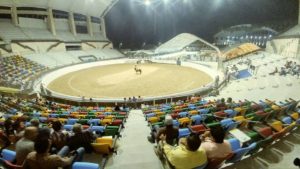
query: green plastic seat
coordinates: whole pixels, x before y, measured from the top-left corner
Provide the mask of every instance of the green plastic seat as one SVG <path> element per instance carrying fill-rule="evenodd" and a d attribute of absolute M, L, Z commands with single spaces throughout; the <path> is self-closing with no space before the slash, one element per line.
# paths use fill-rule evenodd
<path fill-rule="evenodd" d="M 121 115 L 117 115 L 116 114 L 115 119 L 121 119 L 122 120 L 126 118 L 126 116 Z"/>
<path fill-rule="evenodd" d="M 96 115 L 87 115 L 86 118 L 91 119 L 97 118 L 96 117 Z"/>
<path fill-rule="evenodd" d="M 76 122 L 82 125 L 88 125 L 88 119 L 80 119 Z"/>
<path fill-rule="evenodd" d="M 214 127 L 220 125 L 222 125 L 218 122 L 214 122 L 212 123 L 208 123 L 205 125 L 209 128 Z"/>
<path fill-rule="evenodd" d="M 104 133 L 105 136 L 109 136 L 116 137 L 117 136 L 118 137 L 119 136 L 119 132 L 120 126 L 106 126 Z"/>

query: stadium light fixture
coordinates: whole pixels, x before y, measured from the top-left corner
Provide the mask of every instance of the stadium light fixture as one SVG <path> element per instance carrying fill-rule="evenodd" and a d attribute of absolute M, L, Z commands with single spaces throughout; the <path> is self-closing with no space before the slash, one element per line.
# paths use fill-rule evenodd
<path fill-rule="evenodd" d="M 145 0 L 144 3 L 147 7 L 148 6 L 151 5 L 151 1 L 149 0 Z"/>

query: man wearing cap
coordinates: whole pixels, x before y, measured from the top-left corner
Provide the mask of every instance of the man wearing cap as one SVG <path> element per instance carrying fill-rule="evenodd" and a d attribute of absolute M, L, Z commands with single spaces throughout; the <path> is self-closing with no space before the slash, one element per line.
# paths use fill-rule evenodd
<path fill-rule="evenodd" d="M 154 138 L 158 144 L 159 140 L 160 142 L 160 136 L 164 134 L 165 136 L 166 134 L 166 142 L 171 145 L 177 144 L 178 142 L 178 137 L 179 133 L 178 128 L 173 126 L 173 120 L 171 116 L 170 115 L 166 115 L 165 120 L 165 127 L 160 128 L 156 126 L 154 126 L 154 128 L 152 132 L 151 131 L 151 136 L 148 137 L 148 140 L 153 143 L 154 143 Z"/>

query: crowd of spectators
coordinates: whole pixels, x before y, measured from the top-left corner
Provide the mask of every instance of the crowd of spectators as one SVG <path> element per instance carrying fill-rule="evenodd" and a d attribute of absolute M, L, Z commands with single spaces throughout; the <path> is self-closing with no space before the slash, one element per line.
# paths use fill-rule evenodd
<path fill-rule="evenodd" d="M 274 68 L 276 69 L 268 74 L 270 75 L 274 75 L 278 73 L 280 76 L 284 76 L 288 74 L 297 76 L 298 78 L 300 74 L 300 64 L 297 64 L 297 62 L 289 61 L 287 61 L 285 65 L 280 68 L 280 69 L 279 71 L 277 67 Z"/>
<path fill-rule="evenodd" d="M 16 164 L 22 166 L 26 169 L 26 168 L 35 169 L 41 168 L 50 169 L 60 167 L 70 166 L 74 161 L 81 161 L 83 157 L 84 152 L 90 153 L 92 149 L 91 143 L 93 142 L 95 138 L 92 133 L 88 130 L 82 132 L 82 126 L 79 124 L 75 124 L 72 132 L 64 132 L 61 127 L 62 125 L 58 120 L 53 122 L 47 126 L 41 127 L 35 120 L 31 120 L 31 124 L 26 127 L 24 125 L 26 117 L 22 116 L 14 121 L 9 118 L 4 123 L 5 127 L 4 131 L 1 136 L 1 141 L 8 141 L 2 149 L 10 146 L 11 142 L 16 142 L 16 149 L 15 147 L 16 154 Z M 86 135 L 90 137 L 84 136 Z"/>
<path fill-rule="evenodd" d="M 122 118 L 119 113 L 127 113 L 119 111 L 113 112 L 114 111 L 112 107 L 98 107 L 74 106 L 66 104 L 62 104 L 39 97 L 35 98 L 21 98 L 19 97 L 0 95 L 0 128 L 1 126 L 0 135 L 1 151 L 4 149 L 16 147 L 13 151 L 16 151 L 16 164 L 25 166 L 23 168 L 41 168 L 42 163 L 44 169 L 69 166 L 75 161 L 81 161 L 84 153 L 88 153 L 97 152 L 93 144 L 98 142 L 97 140 L 106 134 L 113 140 L 115 128 L 120 129 L 123 122 L 123 120 L 118 120 L 112 117 L 119 115 L 119 118 Z M 69 117 L 77 121 L 72 124 L 72 128 L 66 130 L 65 126 L 67 126 Z M 100 133 L 91 129 L 93 127 L 103 127 L 104 130 Z M 83 120 L 90 120 L 91 117 L 99 121 L 91 124 Z M 106 133 L 105 129 L 107 126 L 111 127 Z M 100 123 L 102 121 L 109 120 L 108 122 Z M 111 116 L 110 112 L 118 114 L 112 115 Z M 76 156 L 73 158 L 68 158 L 74 155 Z M 108 117 L 108 119 L 102 119 Z"/>
<path fill-rule="evenodd" d="M 154 143 L 153 136 L 157 144 L 155 147 L 155 151 L 159 158 L 163 159 L 165 155 L 165 157 L 170 164 L 170 165 L 175 167 L 176 169 L 193 168 L 207 165 L 208 168 L 213 168 L 222 163 L 215 163 L 216 160 L 221 161 L 221 162 L 228 158 L 232 157 L 233 153 L 230 144 L 225 138 L 226 133 L 222 126 L 219 125 L 214 127 L 209 131 L 206 131 L 204 134 L 200 135 L 196 133 L 193 133 L 186 137 L 182 138 L 178 140 L 178 128 L 173 126 L 171 120 L 167 117 L 165 121 L 167 127 L 157 128 L 158 134 L 152 134 L 152 137 L 148 137 L 148 140 Z"/>

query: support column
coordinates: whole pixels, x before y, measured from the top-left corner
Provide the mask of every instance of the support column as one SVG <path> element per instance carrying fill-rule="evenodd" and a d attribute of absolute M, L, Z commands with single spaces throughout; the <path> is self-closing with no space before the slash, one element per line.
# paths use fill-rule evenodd
<path fill-rule="evenodd" d="M 101 31 L 104 38 L 107 39 L 106 33 L 105 20 L 103 16 L 101 19 Z"/>
<path fill-rule="evenodd" d="M 52 8 L 48 8 L 47 13 L 48 11 L 48 19 L 47 17 L 48 24 L 48 28 L 55 37 L 56 35 L 56 29 L 54 20 Z"/>
<path fill-rule="evenodd" d="M 91 36 L 93 36 L 93 29 L 91 20 L 91 16 L 87 16 L 87 26 L 88 34 Z"/>
<path fill-rule="evenodd" d="M 296 57 L 299 61 L 300 59 L 300 39 L 297 39 L 297 46 L 298 44 L 297 48 L 298 48 L 296 52 Z"/>
<path fill-rule="evenodd" d="M 75 25 L 74 16 L 72 12 L 69 12 L 69 22 L 70 30 L 74 36 L 77 36 L 76 28 Z"/>
<path fill-rule="evenodd" d="M 299 0 L 299 4 L 297 5 L 299 5 L 298 16 L 298 24 L 300 24 L 300 0 Z"/>
<path fill-rule="evenodd" d="M 17 12 L 17 8 L 18 7 L 15 6 L 11 7 L 11 13 L 12 21 L 15 26 L 18 26 L 19 25 Z"/>

